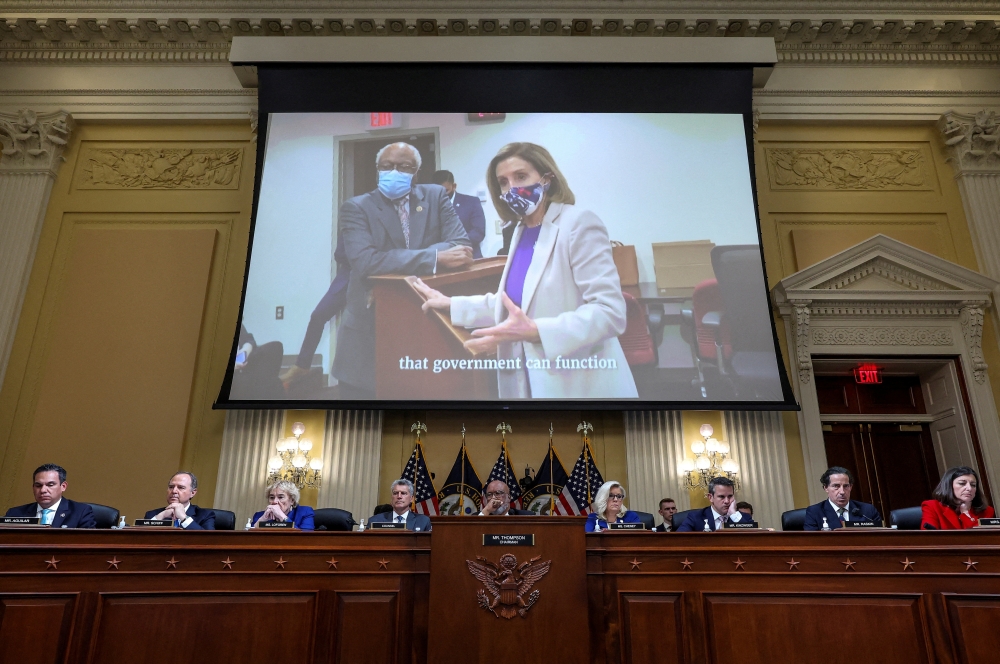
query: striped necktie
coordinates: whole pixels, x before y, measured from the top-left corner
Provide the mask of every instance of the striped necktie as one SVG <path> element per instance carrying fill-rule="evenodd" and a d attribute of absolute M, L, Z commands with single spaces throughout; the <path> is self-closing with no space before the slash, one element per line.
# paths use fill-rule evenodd
<path fill-rule="evenodd" d="M 406 247 L 408 250 L 410 243 L 409 212 L 409 196 L 407 195 L 393 202 L 399 217 L 404 236 Z"/>

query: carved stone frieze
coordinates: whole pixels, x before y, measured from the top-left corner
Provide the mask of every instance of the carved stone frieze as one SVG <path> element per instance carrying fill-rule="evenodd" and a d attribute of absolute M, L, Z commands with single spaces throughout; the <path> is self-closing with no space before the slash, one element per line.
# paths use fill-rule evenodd
<path fill-rule="evenodd" d="M 858 148 L 825 149 L 813 148 L 767 148 L 766 153 L 768 171 L 771 188 L 778 190 L 792 189 L 811 190 L 917 190 L 929 188 L 925 183 L 927 176 L 927 158 L 920 149 L 883 147 L 866 149 Z"/>
<path fill-rule="evenodd" d="M 812 330 L 811 339 L 814 344 L 827 346 L 834 345 L 888 346 L 948 346 L 954 343 L 950 329 L 946 327 L 910 327 L 880 326 L 878 327 L 817 327 Z"/>
<path fill-rule="evenodd" d="M 888 281 L 910 290 L 954 290 L 949 285 L 907 269 L 889 261 L 882 257 L 878 257 L 856 267 L 852 270 L 820 284 L 815 288 L 836 290 L 848 288 L 853 284 L 867 277 L 876 275 Z"/>
<path fill-rule="evenodd" d="M 915 302 L 911 303 L 861 302 L 814 302 L 811 306 L 811 313 L 816 316 L 842 317 L 846 318 L 869 317 L 956 317 L 960 314 L 960 304 L 948 305 L 949 304 Z"/>
<path fill-rule="evenodd" d="M 942 115 L 939 126 L 944 136 L 944 140 L 950 159 L 959 174 L 978 173 L 1000 174 L 1000 119 L 995 112 L 988 110 L 981 110 L 975 116 L 951 112 Z"/>
<path fill-rule="evenodd" d="M 793 303 L 796 345 L 796 352 L 800 382 L 805 383 L 810 382 L 813 368 L 809 348 L 809 335 L 810 309 L 807 303 Z"/>
<path fill-rule="evenodd" d="M 30 110 L 22 110 L 16 114 L 0 113 L 0 172 L 44 172 L 54 177 L 73 128 L 73 120 L 69 114 L 62 112 L 39 114 Z"/>
<path fill-rule="evenodd" d="M 240 171 L 243 161 L 243 148 L 128 147 L 124 148 L 88 148 L 81 160 L 82 165 L 75 187 L 83 189 L 238 189 Z"/>
<path fill-rule="evenodd" d="M 967 306 L 962 308 L 961 314 L 959 318 L 971 361 L 974 378 L 980 384 L 986 380 L 988 366 L 984 358 L 981 345 L 984 314 L 983 308 L 979 306 Z"/>

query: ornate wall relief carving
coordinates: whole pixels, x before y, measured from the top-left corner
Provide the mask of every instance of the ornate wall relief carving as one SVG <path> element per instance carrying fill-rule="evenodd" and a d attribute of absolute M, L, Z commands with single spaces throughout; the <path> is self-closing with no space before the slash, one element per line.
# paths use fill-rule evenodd
<path fill-rule="evenodd" d="M 984 312 L 981 306 L 967 306 L 962 308 L 959 319 L 969 352 L 974 376 L 977 383 L 982 383 L 986 380 L 988 366 L 982 352 L 981 342 Z"/>
<path fill-rule="evenodd" d="M 819 345 L 853 345 L 876 346 L 948 346 L 954 344 L 951 332 L 947 327 L 825 327 L 812 329 L 812 343 Z"/>
<path fill-rule="evenodd" d="M 953 290 L 952 287 L 940 281 L 935 280 L 893 263 L 881 257 L 879 257 L 858 266 L 849 272 L 838 276 L 818 285 L 817 288 L 836 290 L 846 288 L 855 282 L 868 276 L 875 275 L 912 290 Z"/>
<path fill-rule="evenodd" d="M 82 165 L 76 183 L 77 189 L 237 189 L 243 160 L 243 148 L 183 148 L 148 147 L 144 148 L 88 148 L 81 160 Z"/>
<path fill-rule="evenodd" d="M 62 111 L 54 113 L 39 114 L 30 110 L 22 110 L 15 115 L 0 113 L 0 168 L 4 171 L 31 172 L 47 172 L 54 177 L 73 127 L 73 121 L 70 115 Z"/>
<path fill-rule="evenodd" d="M 810 311 L 808 304 L 794 304 L 796 339 L 796 354 L 798 361 L 798 372 L 801 383 L 810 383 L 812 372 L 811 355 L 809 349 L 809 333 Z"/>
<path fill-rule="evenodd" d="M 911 190 L 930 189 L 931 185 L 924 183 L 927 179 L 927 157 L 921 149 L 881 147 L 868 149 L 854 148 L 830 149 L 806 148 L 768 148 L 766 153 L 770 185 L 773 190 L 792 189 L 825 190 Z"/>
<path fill-rule="evenodd" d="M 974 116 L 951 112 L 941 116 L 940 127 L 950 154 L 949 159 L 960 173 L 1000 173 L 1000 123 L 994 111 L 982 110 Z"/>

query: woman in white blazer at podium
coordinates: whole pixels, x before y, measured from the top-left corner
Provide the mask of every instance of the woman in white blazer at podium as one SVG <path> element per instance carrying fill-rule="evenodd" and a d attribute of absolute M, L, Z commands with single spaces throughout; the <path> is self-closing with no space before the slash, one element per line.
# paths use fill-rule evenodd
<path fill-rule="evenodd" d="M 626 306 L 606 227 L 595 213 L 574 206 L 575 197 L 547 149 L 535 144 L 522 142 L 505 145 L 491 161 L 487 171 L 487 181 L 494 204 L 501 218 L 517 224 L 497 293 L 448 297 L 417 280 L 416 287 L 426 299 L 423 308 L 449 309 L 453 325 L 474 329 L 466 347 L 477 352 L 496 351 L 502 367 L 497 371 L 500 399 L 637 399 L 636 385 L 618 339 L 626 328 Z"/>

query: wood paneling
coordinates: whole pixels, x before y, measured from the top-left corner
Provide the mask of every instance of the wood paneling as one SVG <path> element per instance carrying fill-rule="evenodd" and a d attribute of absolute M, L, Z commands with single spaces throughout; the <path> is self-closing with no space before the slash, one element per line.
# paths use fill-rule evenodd
<path fill-rule="evenodd" d="M 304 664 L 311 662 L 312 636 L 316 598 L 314 593 L 214 593 L 185 592 L 174 594 L 104 594 L 99 609 L 99 616 L 93 647 L 93 664 L 132 664 L 136 662 L 187 662 L 191 664 L 217 664 L 221 662 L 274 662 L 282 660 Z"/>
<path fill-rule="evenodd" d="M 905 597 L 856 595 L 846 596 L 811 593 L 807 595 L 732 594 L 709 594 L 705 598 L 709 662 L 723 664 L 770 664 L 774 662 L 819 662 L 829 659 L 833 642 L 838 660 L 853 662 L 871 661 L 873 651 L 878 652 L 878 660 L 884 664 L 915 664 L 928 661 L 919 606 L 920 594 Z"/>
<path fill-rule="evenodd" d="M 395 593 L 338 593 L 336 640 L 337 662 L 391 662 L 397 659 L 396 627 L 397 597 Z"/>
<path fill-rule="evenodd" d="M 60 595 L 2 594 L 0 598 L 0 662 L 16 662 L 20 664 L 56 664 L 65 660 L 75 604 L 75 595 Z"/>
<path fill-rule="evenodd" d="M 958 662 L 962 664 L 979 664 L 991 661 L 1000 654 L 1000 632 L 996 629 L 1000 616 L 1000 594 L 980 595 L 953 595 L 947 594 L 945 598 L 949 622 L 953 636 L 953 640 Z"/>
<path fill-rule="evenodd" d="M 620 597 L 623 622 L 622 627 L 622 659 L 633 664 L 663 664 L 688 662 L 685 651 L 682 595 L 669 593 L 653 594 L 625 593 Z"/>

